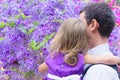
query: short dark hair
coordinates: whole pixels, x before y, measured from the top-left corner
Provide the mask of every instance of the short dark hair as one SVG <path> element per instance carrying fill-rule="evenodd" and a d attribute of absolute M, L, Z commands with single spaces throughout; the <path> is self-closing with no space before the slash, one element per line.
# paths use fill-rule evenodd
<path fill-rule="evenodd" d="M 101 35 L 101 36 L 108 37 L 109 37 L 111 32 L 113 29 L 115 25 L 115 17 L 110 7 L 107 3 L 101 2 L 103 3 L 99 2 L 96 2 L 98 3 L 90 3 L 83 8 L 80 12 L 80 13 L 85 12 L 85 16 L 88 26 L 90 24 L 92 19 L 94 19 L 99 23 L 99 27 L 98 30 Z"/>

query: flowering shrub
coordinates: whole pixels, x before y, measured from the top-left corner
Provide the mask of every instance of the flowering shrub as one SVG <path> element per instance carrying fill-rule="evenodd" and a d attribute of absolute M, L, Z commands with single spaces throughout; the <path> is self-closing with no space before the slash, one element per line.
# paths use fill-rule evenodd
<path fill-rule="evenodd" d="M 3 75 L 3 77 L 0 77 L 0 80 L 6 78 L 4 75 L 8 75 L 9 80 L 35 80 L 30 78 L 34 76 L 38 74 L 38 65 L 44 61 L 44 57 L 47 55 L 49 50 L 48 45 L 50 41 L 56 32 L 60 24 L 65 19 L 69 17 L 78 17 L 80 9 L 84 7 L 88 2 L 87 0 L 79 1 L 81 0 L 0 0 L 0 59 L 1 61 L 0 66 L 1 66 L 5 68 L 1 71 L 0 75 Z M 118 3 L 120 2 L 116 1 L 112 1 L 106 0 L 106 2 L 110 5 L 114 12 L 116 16 L 116 25 L 119 26 L 120 24 L 120 8 Z M 109 41 L 111 46 L 111 49 L 118 50 L 119 47 L 114 48 L 113 46 L 118 46 L 118 42 L 117 44 L 115 40 L 120 39 L 118 35 L 116 39 L 115 35 L 119 27 L 117 27 L 112 33 Z M 90 2 L 96 2 L 100 0 L 98 0 L 90 0 Z"/>

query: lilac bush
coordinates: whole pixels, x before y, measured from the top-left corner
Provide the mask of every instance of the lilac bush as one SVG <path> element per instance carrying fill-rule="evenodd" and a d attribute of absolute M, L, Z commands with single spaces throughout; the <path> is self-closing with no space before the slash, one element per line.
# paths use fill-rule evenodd
<path fill-rule="evenodd" d="M 82 0 L 84 1 L 78 0 L 0 0 L 0 59 L 2 63 L 0 64 L 4 69 L 0 74 L 3 75 L 8 75 L 10 80 L 34 80 L 36 79 L 31 79 L 31 77 L 39 75 L 38 70 L 38 65 L 42 63 L 49 52 L 49 44 L 50 42 L 63 20 L 69 17 L 78 17 L 80 9 L 81 9 L 89 2 L 86 0 Z M 107 3 L 109 3 L 114 12 L 116 16 L 116 25 L 119 26 L 120 24 L 120 10 L 118 5 L 119 5 L 117 1 L 113 1 L 109 2 L 109 0 L 106 0 Z M 119 48 L 118 45 L 117 45 L 119 41 L 116 42 L 115 40 L 119 40 L 120 38 L 118 35 L 117 38 L 113 38 L 117 31 L 119 27 L 115 27 L 117 28 L 112 32 L 111 36 L 112 36 L 109 40 L 109 41 L 111 45 L 111 49 Z M 101 0 L 90 0 L 90 2 L 96 2 Z M 117 47 L 114 48 L 113 46 L 117 46 Z"/>
<path fill-rule="evenodd" d="M 113 53 L 118 56 L 120 56 L 120 35 L 119 37 L 120 31 L 120 27 L 115 27 L 110 36 L 109 41 L 110 48 Z"/>

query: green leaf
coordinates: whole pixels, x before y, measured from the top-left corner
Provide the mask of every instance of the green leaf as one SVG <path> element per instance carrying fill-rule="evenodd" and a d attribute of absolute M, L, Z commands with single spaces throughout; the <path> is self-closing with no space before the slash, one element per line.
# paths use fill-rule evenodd
<path fill-rule="evenodd" d="M 33 40 L 32 40 L 30 44 L 31 47 L 34 47 L 37 43 Z"/>
<path fill-rule="evenodd" d="M 48 0 L 38 0 L 41 2 L 46 2 Z"/>
<path fill-rule="evenodd" d="M 0 28 L 4 28 L 5 27 L 5 23 L 4 22 L 0 22 Z"/>
<path fill-rule="evenodd" d="M 9 24 L 10 23 L 6 22 L 6 26 L 9 26 Z"/>
<path fill-rule="evenodd" d="M 62 14 L 66 13 L 65 12 L 65 10 L 62 10 Z"/>
<path fill-rule="evenodd" d="M 35 21 L 33 22 L 34 26 L 38 26 L 39 22 L 37 21 Z"/>
<path fill-rule="evenodd" d="M 4 40 L 4 38 L 0 38 L 0 41 Z"/>
<path fill-rule="evenodd" d="M 47 41 L 48 40 L 44 41 L 40 43 L 38 43 L 40 44 L 36 46 L 35 50 L 38 50 L 44 46 Z"/>
<path fill-rule="evenodd" d="M 24 78 L 28 78 L 35 75 L 34 72 L 35 71 L 30 71 L 29 72 L 25 72 L 22 74 L 26 77 Z"/>
<path fill-rule="evenodd" d="M 14 67 L 12 67 L 11 70 L 14 71 L 17 69 Z"/>
<path fill-rule="evenodd" d="M 33 39 L 30 44 L 30 46 L 33 50 L 37 50 L 41 48 L 43 45 L 44 47 L 44 42 L 42 45 L 37 42 L 36 43 Z"/>
<path fill-rule="evenodd" d="M 27 16 L 27 18 L 32 18 L 31 14 L 30 16 Z"/>
<path fill-rule="evenodd" d="M 19 19 L 21 15 L 19 14 L 14 17 L 18 19 Z"/>
<path fill-rule="evenodd" d="M 23 33 L 27 34 L 27 31 L 21 23 L 19 26 L 19 28 Z"/>
<path fill-rule="evenodd" d="M 42 47 L 44 46 L 45 42 L 38 43 L 33 40 L 32 40 L 30 44 L 29 44 L 32 49 L 34 50 L 38 50 Z"/>
<path fill-rule="evenodd" d="M 61 23 L 63 21 L 59 19 L 55 19 L 53 20 L 52 21 L 52 22 L 56 22 Z"/>
<path fill-rule="evenodd" d="M 31 34 L 35 29 L 36 28 L 32 28 L 28 30 L 28 34 Z"/>
<path fill-rule="evenodd" d="M 21 17 L 24 19 L 28 18 L 27 17 L 24 13 L 21 13 Z"/>
<path fill-rule="evenodd" d="M 45 36 L 45 37 L 42 42 L 35 42 L 33 39 L 30 44 L 29 44 L 32 49 L 34 50 L 38 50 L 43 47 L 44 47 L 45 43 L 47 43 L 49 40 L 50 39 L 54 36 L 54 33 L 49 34 L 51 35 Z"/>
<path fill-rule="evenodd" d="M 54 33 L 49 34 L 51 35 L 46 36 L 47 41 L 48 40 L 51 39 L 54 35 Z"/>
<path fill-rule="evenodd" d="M 89 0 L 88 0 L 84 0 L 82 1 L 89 2 Z"/>
<path fill-rule="evenodd" d="M 37 44 L 37 42 L 36 42 L 33 40 L 32 40 L 29 45 L 30 45 L 30 46 L 33 50 L 37 50 L 35 48 Z"/>
<path fill-rule="evenodd" d="M 14 23 L 16 22 L 10 22 L 9 25 L 11 28 L 14 28 L 16 24 Z"/>

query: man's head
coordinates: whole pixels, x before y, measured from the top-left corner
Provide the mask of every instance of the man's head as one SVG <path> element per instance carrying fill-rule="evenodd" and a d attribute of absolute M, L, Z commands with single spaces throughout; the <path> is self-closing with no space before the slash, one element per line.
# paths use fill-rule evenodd
<path fill-rule="evenodd" d="M 87 5 L 80 11 L 80 17 L 79 18 L 88 26 L 86 27 L 90 27 L 89 28 L 92 33 L 96 30 L 98 31 L 99 35 L 103 37 L 107 37 L 108 38 L 109 37 L 111 32 L 113 29 L 115 25 L 115 17 L 113 13 L 108 4 L 104 3 L 91 3 Z"/>

